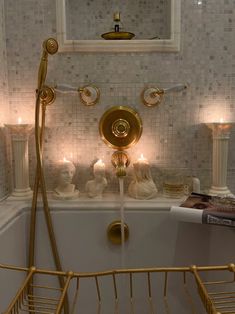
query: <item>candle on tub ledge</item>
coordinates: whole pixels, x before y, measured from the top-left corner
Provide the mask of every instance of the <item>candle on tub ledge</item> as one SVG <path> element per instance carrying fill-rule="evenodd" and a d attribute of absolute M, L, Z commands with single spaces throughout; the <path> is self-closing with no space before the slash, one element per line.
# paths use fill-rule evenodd
<path fill-rule="evenodd" d="M 12 193 L 10 198 L 17 199 L 27 199 L 32 197 L 32 191 L 29 185 L 29 170 L 28 147 L 28 141 L 29 135 L 32 129 L 33 129 L 33 125 L 31 124 L 22 123 L 22 119 L 23 118 L 19 117 L 16 124 L 5 124 L 5 127 L 9 130 L 11 134 L 12 148 L 12 156 L 14 161 L 13 172 L 13 177 L 14 184 Z"/>
<path fill-rule="evenodd" d="M 78 198 L 79 196 L 79 192 L 75 187 L 75 186 L 72 182 L 73 179 L 75 174 L 76 169 L 73 163 L 64 157 L 63 160 L 59 161 L 58 166 L 58 179 L 56 188 L 54 190 L 53 197 L 57 199 L 65 200 L 69 200 Z"/>
<path fill-rule="evenodd" d="M 212 130 L 213 145 L 212 164 L 212 185 L 209 191 L 209 195 L 215 195 L 223 197 L 226 196 L 234 196 L 228 188 L 227 185 L 227 171 L 228 149 L 228 144 L 230 136 L 230 132 L 235 122 L 227 122 L 221 117 L 219 122 L 206 123 L 207 127 Z"/>
<path fill-rule="evenodd" d="M 105 165 L 101 159 L 100 159 L 94 164 L 93 168 L 93 172 L 94 178 L 95 179 L 87 181 L 85 189 L 89 197 L 94 198 L 102 198 L 103 192 L 104 190 L 107 186 L 107 180 L 105 176 Z"/>
<path fill-rule="evenodd" d="M 128 192 L 129 196 L 133 197 L 133 198 L 145 200 L 150 199 L 156 197 L 158 191 L 154 182 L 153 181 L 151 174 L 150 165 L 147 159 L 145 159 L 142 153 L 141 156 L 134 164 L 133 162 L 134 174 L 134 180 L 132 180 L 128 188 Z"/>

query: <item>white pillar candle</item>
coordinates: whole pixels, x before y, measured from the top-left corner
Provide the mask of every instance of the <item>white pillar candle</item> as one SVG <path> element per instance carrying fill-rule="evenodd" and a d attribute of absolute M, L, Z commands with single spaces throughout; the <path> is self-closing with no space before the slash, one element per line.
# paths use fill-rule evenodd
<path fill-rule="evenodd" d="M 98 170 L 102 171 L 105 171 L 105 165 L 101 159 L 99 159 L 94 165 L 94 171 L 100 171 Z"/>
<path fill-rule="evenodd" d="M 207 123 L 207 125 L 212 131 L 213 144 L 212 165 L 212 185 L 209 191 L 209 195 L 227 196 L 227 195 L 231 196 L 232 194 L 227 186 L 227 171 L 228 149 L 228 143 L 230 136 L 230 131 L 234 123 L 225 122 L 224 123 L 222 119 L 221 122 L 213 123 Z"/>
<path fill-rule="evenodd" d="M 12 193 L 12 197 L 21 199 L 28 198 L 32 196 L 32 191 L 29 185 L 29 171 L 28 148 L 28 140 L 29 134 L 33 127 L 33 125 L 27 124 L 21 124 L 21 118 L 18 119 L 18 124 L 6 124 L 5 126 L 11 131 L 12 151 L 14 175 L 14 185 Z"/>

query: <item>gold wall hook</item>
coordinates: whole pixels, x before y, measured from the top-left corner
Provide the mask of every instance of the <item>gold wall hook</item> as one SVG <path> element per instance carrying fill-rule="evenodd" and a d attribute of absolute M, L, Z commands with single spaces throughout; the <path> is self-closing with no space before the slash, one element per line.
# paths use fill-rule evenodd
<path fill-rule="evenodd" d="M 98 103 L 98 102 L 100 98 L 100 93 L 99 89 L 95 86 L 91 85 L 87 85 L 78 89 L 80 99 L 82 103 L 88 106 L 92 106 Z"/>
<path fill-rule="evenodd" d="M 132 146 L 137 143 L 141 136 L 143 127 L 142 125 L 142 121 L 139 115 L 135 110 L 130 107 L 120 106 L 115 106 L 106 111 L 103 115 L 100 120 L 99 127 L 100 135 L 102 139 L 108 146 L 119 150 L 123 150 L 128 148 Z"/>
<path fill-rule="evenodd" d="M 114 221 L 108 226 L 107 231 L 107 236 L 110 242 L 117 245 L 121 245 L 122 243 L 122 228 L 121 221 L 119 220 L 115 221 Z M 124 225 L 124 241 L 126 242 L 129 238 L 129 228 L 127 224 L 125 222 Z"/>

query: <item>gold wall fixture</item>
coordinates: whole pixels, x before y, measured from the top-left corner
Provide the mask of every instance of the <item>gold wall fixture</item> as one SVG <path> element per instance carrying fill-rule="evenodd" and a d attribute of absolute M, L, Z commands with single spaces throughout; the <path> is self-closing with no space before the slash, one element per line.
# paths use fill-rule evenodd
<path fill-rule="evenodd" d="M 142 121 L 139 115 L 135 110 L 130 107 L 124 106 L 115 106 L 107 110 L 100 119 L 99 128 L 100 135 L 103 141 L 110 147 L 115 149 L 122 150 L 129 148 L 138 142 L 141 136 L 143 127 L 142 125 Z"/>
<path fill-rule="evenodd" d="M 114 221 L 110 224 L 109 225 L 107 229 L 107 236 L 110 242 L 117 245 L 121 245 L 122 243 L 122 228 L 121 221 L 119 220 L 115 221 Z M 129 228 L 127 224 L 125 222 L 124 225 L 124 242 L 126 242 L 129 238 Z"/>
<path fill-rule="evenodd" d="M 56 98 L 56 94 L 54 89 L 52 87 L 45 85 L 44 85 L 40 94 L 40 97 L 42 104 L 46 105 L 50 105 L 54 102 Z"/>
<path fill-rule="evenodd" d="M 123 25 L 121 21 L 120 12 L 115 12 L 113 15 L 113 21 L 114 23 L 112 31 L 103 34 L 100 36 L 106 40 L 129 40 L 135 37 L 135 34 L 130 32 L 124 31 L 123 30 Z"/>
<path fill-rule="evenodd" d="M 48 202 L 47 195 L 45 177 L 43 167 L 43 148 L 47 105 L 51 104 L 55 99 L 55 94 L 53 89 L 45 85 L 46 76 L 47 74 L 48 54 L 55 54 L 58 50 L 58 42 L 53 38 L 49 38 L 43 42 L 43 50 L 38 72 L 38 83 L 36 92 L 35 115 L 35 136 L 36 158 L 37 163 L 35 179 L 34 183 L 33 196 L 31 208 L 30 223 L 29 249 L 28 265 L 30 269 L 35 263 L 35 250 L 37 206 L 38 195 L 40 189 L 42 197 L 43 207 L 44 214 L 51 247 L 55 265 L 58 271 L 62 271 L 62 267 L 61 264 L 54 231 L 53 223 Z M 63 306 L 65 314 L 69 313 L 69 306 L 67 294 L 65 292 Z M 31 296 L 34 291 L 33 279 L 32 277 L 31 283 L 28 287 L 28 292 Z M 60 287 L 62 290 L 64 286 L 64 277 L 58 276 Z M 30 307 L 33 313 L 36 306 L 34 300 L 32 300 Z"/>
<path fill-rule="evenodd" d="M 126 174 L 126 169 L 130 162 L 129 156 L 122 150 L 129 148 L 138 142 L 141 136 L 143 127 L 142 125 L 142 121 L 139 115 L 135 110 L 130 107 L 120 106 L 115 106 L 107 110 L 100 119 L 99 128 L 100 135 L 103 141 L 110 147 L 119 150 L 113 153 L 111 161 L 116 170 L 116 175 L 119 177 L 124 177 Z"/>
<path fill-rule="evenodd" d="M 100 93 L 99 89 L 95 86 L 91 85 L 87 85 L 78 89 L 80 99 L 82 103 L 88 106 L 92 106 L 98 103 L 100 99 Z"/>
<path fill-rule="evenodd" d="M 146 88 L 142 91 L 141 95 L 141 99 L 144 105 L 148 106 L 149 107 L 157 106 L 162 100 L 164 94 L 164 90 L 162 89 L 157 88 L 153 87 L 149 87 L 151 88 Z"/>
<path fill-rule="evenodd" d="M 142 91 L 141 96 L 141 100 L 145 106 L 152 107 L 159 105 L 157 104 L 160 104 L 163 99 L 164 94 L 168 93 L 169 92 L 179 92 L 188 88 L 188 85 L 186 84 L 178 84 L 174 86 L 169 88 L 164 89 L 155 87 L 147 87 Z"/>
<path fill-rule="evenodd" d="M 116 169 L 116 173 L 117 177 L 122 177 L 126 176 L 126 169 L 129 165 L 130 163 L 130 159 L 126 152 L 122 151 L 115 151 L 112 155 L 111 160 L 112 164 L 115 168 Z"/>

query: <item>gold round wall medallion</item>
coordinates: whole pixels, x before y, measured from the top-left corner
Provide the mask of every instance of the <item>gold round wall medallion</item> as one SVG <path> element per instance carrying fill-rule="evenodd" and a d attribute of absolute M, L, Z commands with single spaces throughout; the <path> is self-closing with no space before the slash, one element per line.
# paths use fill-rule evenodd
<path fill-rule="evenodd" d="M 132 146 L 137 143 L 141 136 L 143 127 L 142 125 L 142 121 L 139 115 L 135 110 L 130 107 L 120 106 L 115 106 L 106 111 L 103 115 L 100 120 L 99 127 L 100 135 L 103 141 L 110 147 L 121 150 L 128 148 Z"/>
<path fill-rule="evenodd" d="M 114 221 L 108 226 L 107 230 L 107 234 L 108 238 L 113 244 L 117 244 L 118 245 L 122 244 L 122 228 L 121 221 L 119 220 L 115 221 Z M 126 242 L 128 240 L 129 236 L 129 228 L 127 224 L 125 222 L 124 224 L 124 242 Z"/>

